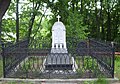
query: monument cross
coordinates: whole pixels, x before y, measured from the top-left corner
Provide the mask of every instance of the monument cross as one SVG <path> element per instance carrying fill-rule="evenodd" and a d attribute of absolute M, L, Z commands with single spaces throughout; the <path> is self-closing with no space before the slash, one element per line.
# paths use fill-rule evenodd
<path fill-rule="evenodd" d="M 61 17 L 58 15 L 57 18 L 58 18 L 58 22 L 59 22 Z"/>

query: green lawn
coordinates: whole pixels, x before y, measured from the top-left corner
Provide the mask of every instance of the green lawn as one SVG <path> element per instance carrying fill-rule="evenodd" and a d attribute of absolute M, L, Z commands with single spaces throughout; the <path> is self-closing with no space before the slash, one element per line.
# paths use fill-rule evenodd
<path fill-rule="evenodd" d="M 115 70 L 114 74 L 115 72 L 115 77 L 119 78 L 120 81 L 120 54 L 119 56 L 117 55 L 116 54 L 115 61 Z"/>

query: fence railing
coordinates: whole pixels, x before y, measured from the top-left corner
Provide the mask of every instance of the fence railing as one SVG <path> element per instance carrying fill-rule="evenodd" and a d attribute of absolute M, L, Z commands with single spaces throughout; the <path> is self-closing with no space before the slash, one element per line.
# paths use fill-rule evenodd
<path fill-rule="evenodd" d="M 114 77 L 114 49 L 112 45 L 104 42 L 102 42 L 91 39 L 81 41 L 74 39 L 67 39 L 67 47 L 68 53 L 51 53 L 51 47 L 50 49 L 51 42 L 49 41 L 41 41 L 33 40 L 28 43 L 28 41 L 22 41 L 16 44 L 10 46 L 4 47 L 3 45 L 3 54 L 2 52 L 3 57 L 3 61 L 4 77 L 29 78 L 96 78 L 100 76 L 102 76 L 112 78 Z"/>
<path fill-rule="evenodd" d="M 24 60 L 27 56 L 27 50 L 28 44 L 28 40 L 24 40 L 26 41 L 22 41 L 18 43 L 10 45 L 11 46 L 7 45 L 2 44 L 3 53 L 2 51 L 3 59 L 3 68 L 4 72 L 3 70 L 4 74 L 4 78 L 5 77 L 8 75 L 6 74 L 15 73 L 11 71 L 16 69 L 15 68 L 19 65 L 18 64 Z"/>

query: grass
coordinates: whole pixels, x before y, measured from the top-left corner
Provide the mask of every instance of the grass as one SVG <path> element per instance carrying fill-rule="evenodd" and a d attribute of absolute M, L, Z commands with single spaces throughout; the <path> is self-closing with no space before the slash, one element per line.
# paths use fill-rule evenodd
<path fill-rule="evenodd" d="M 0 59 L 0 77 L 2 77 L 3 73 L 3 63 L 1 57 Z"/>
<path fill-rule="evenodd" d="M 116 55 L 115 60 L 115 69 L 114 74 L 115 72 L 115 77 L 119 78 L 120 81 L 120 55 Z"/>
<path fill-rule="evenodd" d="M 88 77 L 86 78 L 91 77 L 98 77 L 102 75 L 103 75 L 100 71 L 97 64 L 97 60 L 92 58 L 91 56 L 84 56 L 83 58 L 79 56 L 75 58 L 75 61 L 78 66 L 77 73 L 80 79 L 81 78 Z M 90 76 L 90 74 L 91 74 L 91 75 Z"/>
<path fill-rule="evenodd" d="M 37 78 L 38 76 L 38 79 L 40 75 L 39 74 L 41 70 L 42 65 L 44 60 L 44 55 L 43 57 L 39 57 L 35 56 L 36 57 L 29 57 L 20 64 L 19 63 L 19 67 L 18 72 L 17 70 L 13 76 L 16 77 L 14 76 L 21 78 L 26 78 L 27 75 L 29 78 Z"/>
<path fill-rule="evenodd" d="M 82 84 L 109 84 L 109 81 L 108 81 L 103 78 L 98 78 L 98 80 L 94 81 L 86 81 Z"/>

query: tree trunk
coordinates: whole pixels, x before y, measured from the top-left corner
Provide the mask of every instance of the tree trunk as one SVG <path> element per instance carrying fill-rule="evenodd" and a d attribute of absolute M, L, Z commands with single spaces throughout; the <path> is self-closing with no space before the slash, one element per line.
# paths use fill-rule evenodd
<path fill-rule="evenodd" d="M 73 0 L 72 2 L 72 9 L 73 13 L 75 9 L 75 5 Z"/>
<path fill-rule="evenodd" d="M 29 40 L 32 32 L 32 29 L 34 21 L 36 15 L 33 15 L 31 18 L 29 26 L 28 34 L 28 38 Z"/>
<path fill-rule="evenodd" d="M 105 40 L 110 41 L 111 41 L 111 22 L 110 11 L 110 7 L 109 0 L 107 0 L 107 39 Z"/>
<path fill-rule="evenodd" d="M 19 42 L 19 11 L 18 8 L 19 10 L 18 6 L 19 0 L 16 0 L 16 42 Z"/>
<path fill-rule="evenodd" d="M 108 20 L 107 23 L 108 21 L 107 26 L 107 41 L 111 41 L 111 21 L 110 16 L 110 12 L 108 11 L 107 15 L 109 16 L 107 16 Z"/>
<path fill-rule="evenodd" d="M 2 41 L 1 42 L 1 37 L 2 25 L 2 20 L 0 23 L 0 44 Z"/>
<path fill-rule="evenodd" d="M 102 12 L 103 4 L 103 0 L 100 0 L 101 4 L 100 15 L 101 27 L 100 36 L 99 34 L 100 38 L 100 39 L 105 40 L 104 37 L 105 37 L 104 30 L 103 21 L 103 17 L 104 17 Z"/>
<path fill-rule="evenodd" d="M 81 0 L 81 15 L 83 11 L 83 0 Z"/>
<path fill-rule="evenodd" d="M 1 0 L 0 3 L 0 23 L 2 19 L 2 18 L 7 10 L 10 4 L 11 0 Z"/>
<path fill-rule="evenodd" d="M 31 35 L 34 22 L 36 15 L 37 14 L 33 11 L 29 24 L 28 36 L 28 40 L 30 40 Z M 35 7 L 33 7 L 33 9 L 38 10 L 40 6 L 40 3 L 37 7 L 37 3 Z"/>
<path fill-rule="evenodd" d="M 96 16 L 95 21 L 96 26 L 95 33 L 96 31 L 95 35 L 95 38 L 98 39 L 99 39 L 99 25 L 97 13 L 97 5 L 95 8 L 95 18 Z M 97 1 L 95 0 L 95 4 L 97 4 Z"/>

